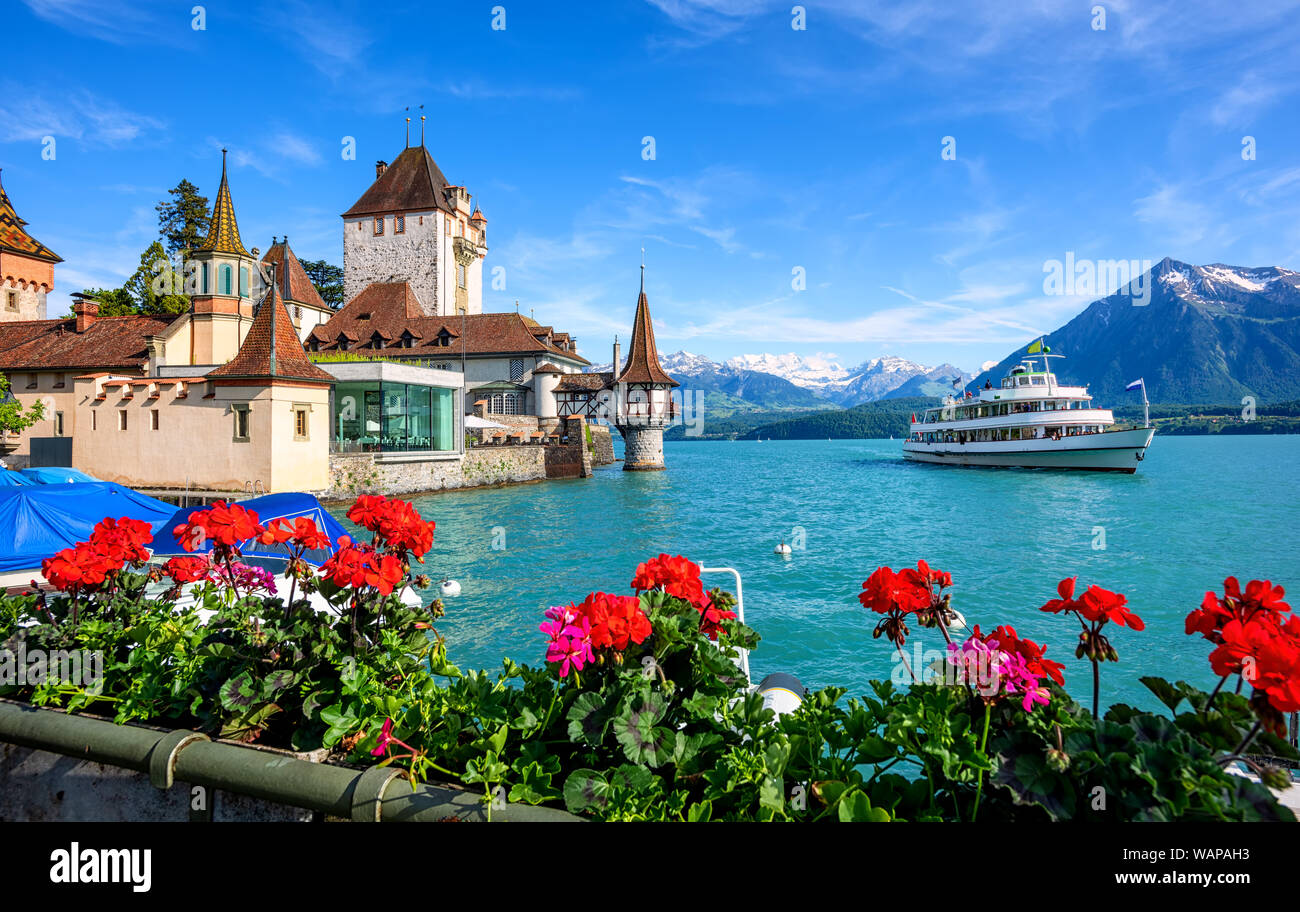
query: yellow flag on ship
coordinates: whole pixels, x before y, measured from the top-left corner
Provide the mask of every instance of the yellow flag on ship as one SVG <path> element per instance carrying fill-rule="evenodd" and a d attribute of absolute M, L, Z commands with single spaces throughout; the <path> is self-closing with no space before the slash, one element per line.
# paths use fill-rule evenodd
<path fill-rule="evenodd" d="M 1038 353 L 1042 351 L 1042 340 L 1041 338 L 1030 345 L 1027 350 L 1027 353 Z"/>

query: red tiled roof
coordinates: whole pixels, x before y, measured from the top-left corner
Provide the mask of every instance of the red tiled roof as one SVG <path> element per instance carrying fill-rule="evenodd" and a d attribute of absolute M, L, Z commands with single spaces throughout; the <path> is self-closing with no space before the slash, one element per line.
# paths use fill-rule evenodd
<path fill-rule="evenodd" d="M 643 286 L 637 302 L 631 342 L 629 346 L 627 362 L 618 378 L 619 383 L 650 383 L 675 387 L 680 385 L 664 372 L 659 362 L 653 329 L 653 324 L 650 317 L 647 298 Z"/>
<path fill-rule="evenodd" d="M 406 148 L 383 172 L 349 210 L 342 214 L 344 218 L 385 213 L 437 209 L 452 212 L 444 191 L 450 185 L 424 146 Z"/>
<path fill-rule="evenodd" d="M 76 333 L 76 319 L 27 321 L 0 323 L 0 370 L 115 369 L 141 369 L 147 361 L 146 339 L 163 331 L 177 317 L 156 315 L 98 317 L 81 333 Z"/>
<path fill-rule="evenodd" d="M 235 357 L 228 363 L 210 372 L 207 376 L 214 379 L 228 378 L 247 379 L 284 379 L 332 382 L 334 378 L 310 361 L 297 336 L 277 285 L 272 287 L 258 308 L 248 333 Z"/>
<path fill-rule="evenodd" d="M 612 387 L 613 372 L 593 372 L 587 373 L 566 374 L 555 387 L 555 392 L 588 391 L 597 391 Z"/>
<path fill-rule="evenodd" d="M 23 227 L 28 223 L 18 216 L 2 184 L 0 184 L 0 250 L 53 263 L 62 262 L 62 258 L 28 234 Z"/>
<path fill-rule="evenodd" d="M 565 373 L 560 368 L 549 362 L 544 362 L 533 369 L 533 374 L 544 373 L 554 373 L 561 374 Z"/>
<path fill-rule="evenodd" d="M 306 273 L 300 262 L 287 243 L 287 238 L 271 246 L 262 259 L 261 263 L 273 263 L 276 267 L 277 283 L 285 300 L 317 307 L 325 310 L 329 309 Z"/>
<path fill-rule="evenodd" d="M 339 335 L 345 332 L 349 339 L 369 341 L 377 331 L 383 339 L 400 340 L 404 331 L 410 332 L 416 343 L 408 350 L 397 343 L 384 346 L 383 351 L 394 357 L 460 356 L 463 347 L 466 354 L 534 354 L 567 358 L 585 364 L 590 362 L 573 352 L 567 352 L 538 338 L 536 324 L 514 312 L 452 316 L 425 316 L 409 283 L 372 283 L 322 326 L 314 327 L 307 339 L 317 341 L 317 351 L 336 350 Z M 445 328 L 449 345 L 439 345 L 440 334 Z"/>

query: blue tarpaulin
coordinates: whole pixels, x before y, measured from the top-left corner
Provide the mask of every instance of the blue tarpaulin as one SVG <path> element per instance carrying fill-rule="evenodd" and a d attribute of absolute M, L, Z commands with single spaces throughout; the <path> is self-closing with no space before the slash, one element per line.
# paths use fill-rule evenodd
<path fill-rule="evenodd" d="M 33 467 L 20 470 L 20 474 L 37 484 L 90 483 L 100 481 L 94 477 L 75 469 L 67 467 Z"/>
<path fill-rule="evenodd" d="M 104 519 L 127 517 L 148 522 L 157 538 L 175 509 L 173 506 L 114 483 L 95 482 L 22 486 L 0 489 L 0 573 L 39 567 L 42 560 L 88 539 L 95 525 Z"/>
<path fill-rule="evenodd" d="M 274 494 L 236 502 L 241 506 L 256 513 L 262 525 L 277 519 L 287 519 L 291 524 L 298 516 L 312 519 L 318 528 L 336 544 L 340 536 L 351 535 L 312 495 L 294 492 Z M 187 507 L 176 511 L 165 524 L 163 531 L 155 536 L 153 547 L 155 556 L 165 557 L 195 553 L 205 553 L 211 550 L 210 543 L 193 552 L 187 552 L 176 538 L 173 529 L 186 523 L 192 513 L 204 507 Z M 238 545 L 242 555 L 248 557 L 288 558 L 286 545 L 265 545 L 253 538 Z M 303 558 L 313 565 L 320 566 L 334 551 L 322 549 L 305 553 Z"/>
<path fill-rule="evenodd" d="M 18 471 L 0 470 L 0 488 L 27 486 L 35 484 L 32 480 L 28 478 Z"/>

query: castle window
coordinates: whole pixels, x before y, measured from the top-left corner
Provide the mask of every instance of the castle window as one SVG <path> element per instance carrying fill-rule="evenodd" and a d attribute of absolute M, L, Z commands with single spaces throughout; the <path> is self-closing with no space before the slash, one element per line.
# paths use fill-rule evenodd
<path fill-rule="evenodd" d="M 239 297 L 247 297 L 249 293 L 249 273 L 247 267 L 241 267 L 239 275 Z"/>
<path fill-rule="evenodd" d="M 450 335 L 445 328 L 438 334 L 437 344 L 441 347 L 448 347 L 450 343 Z"/>
<path fill-rule="evenodd" d="M 511 359 L 509 366 L 509 379 L 513 382 L 517 383 L 521 381 L 524 373 L 524 359 Z"/>
<path fill-rule="evenodd" d="M 53 388 L 58 389 L 66 388 L 65 374 L 57 373 L 54 378 Z"/>
<path fill-rule="evenodd" d="M 201 293 L 205 294 L 209 293 L 209 264 L 203 263 L 201 267 Z"/>
<path fill-rule="evenodd" d="M 250 410 L 248 404 L 237 404 L 232 406 L 234 425 L 234 433 L 233 438 L 234 442 L 248 442 L 250 438 Z"/>
<path fill-rule="evenodd" d="M 309 435 L 308 406 L 294 406 L 294 430 L 295 440 L 309 440 Z"/>
<path fill-rule="evenodd" d="M 97 411 L 92 410 L 90 414 L 91 420 L 91 430 L 93 431 L 97 430 Z"/>
<path fill-rule="evenodd" d="M 349 341 L 345 338 L 340 337 L 337 346 L 338 350 L 343 351 L 349 351 Z"/>
<path fill-rule="evenodd" d="M 308 341 L 308 350 L 312 352 L 319 352 L 319 340 L 313 335 Z"/>
<path fill-rule="evenodd" d="M 231 295 L 233 284 L 233 271 L 231 266 L 227 264 L 221 265 L 218 273 L 219 277 L 219 293 L 225 295 Z"/>
<path fill-rule="evenodd" d="M 124 431 L 128 429 L 128 414 L 126 410 L 118 410 L 118 422 L 119 430 Z"/>
<path fill-rule="evenodd" d="M 8 310 L 13 311 L 18 311 L 18 295 L 16 291 L 7 291 L 6 304 Z"/>
<path fill-rule="evenodd" d="M 60 411 L 61 412 L 55 412 L 54 419 L 54 436 L 64 436 L 64 413 Z"/>
<path fill-rule="evenodd" d="M 35 372 L 28 375 L 28 382 L 26 388 L 30 390 L 38 388 L 38 376 Z"/>
<path fill-rule="evenodd" d="M 384 216 L 379 216 L 374 218 L 374 222 L 373 233 L 376 237 L 384 234 Z"/>
<path fill-rule="evenodd" d="M 466 288 L 466 267 L 462 264 L 457 264 L 457 282 L 459 288 Z"/>
<path fill-rule="evenodd" d="M 384 345 L 383 337 L 377 332 L 371 336 L 371 347 L 374 349 L 382 349 Z"/>
<path fill-rule="evenodd" d="M 394 233 L 399 234 L 404 233 L 404 215 L 395 215 L 394 224 Z"/>
<path fill-rule="evenodd" d="M 414 338 L 409 331 L 404 331 L 401 337 L 401 347 L 409 349 L 413 347 Z"/>
<path fill-rule="evenodd" d="M 156 431 L 159 430 L 160 424 L 160 413 L 158 409 L 151 409 L 150 416 L 151 429 Z"/>

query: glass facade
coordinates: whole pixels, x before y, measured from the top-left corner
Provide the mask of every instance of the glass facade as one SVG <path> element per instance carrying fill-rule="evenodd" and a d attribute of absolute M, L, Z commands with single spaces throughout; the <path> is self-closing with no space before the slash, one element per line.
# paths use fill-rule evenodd
<path fill-rule="evenodd" d="M 455 389 L 380 381 L 339 381 L 334 385 L 332 410 L 333 428 L 333 449 L 338 452 L 456 451 L 458 446 L 455 436 Z"/>

